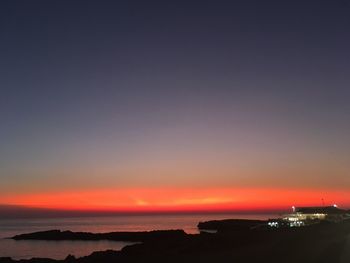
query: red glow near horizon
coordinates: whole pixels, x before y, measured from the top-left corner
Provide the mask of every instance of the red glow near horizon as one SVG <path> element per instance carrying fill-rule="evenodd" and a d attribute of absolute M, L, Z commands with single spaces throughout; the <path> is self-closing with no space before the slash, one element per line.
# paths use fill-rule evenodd
<path fill-rule="evenodd" d="M 32 207 L 68 210 L 120 211 L 121 212 L 184 211 L 252 211 L 275 210 L 286 210 L 293 206 L 315 206 L 322 204 L 322 197 L 327 204 L 337 204 L 342 207 L 350 207 L 350 196 L 347 192 L 334 190 L 330 191 L 299 189 L 256 189 L 252 188 L 246 189 L 220 188 L 193 189 L 187 188 L 183 189 L 169 188 L 131 188 L 129 189 L 110 189 L 83 191 L 29 194 L 5 196 L 0 196 L 1 204 L 18 205 Z"/>

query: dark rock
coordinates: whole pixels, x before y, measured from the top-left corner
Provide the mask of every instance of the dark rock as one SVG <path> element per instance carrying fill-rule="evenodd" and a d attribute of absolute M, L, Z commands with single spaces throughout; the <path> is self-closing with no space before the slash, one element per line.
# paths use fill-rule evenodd
<path fill-rule="evenodd" d="M 79 258 L 69 257 L 61 261 L 46 259 L 37 259 L 14 261 L 8 258 L 0 259 L 0 263 L 116 263 L 163 262 L 172 263 L 199 262 L 203 263 L 210 262 L 238 262 L 251 263 L 255 262 L 284 263 L 293 263 L 297 262 L 318 263 L 326 262 L 335 263 L 340 263 L 340 256 L 345 247 L 350 231 L 350 221 L 330 224 L 318 224 L 297 228 L 266 229 L 250 228 L 261 221 L 224 220 L 223 222 L 217 221 L 209 223 L 223 229 L 222 225 L 228 225 L 236 230 L 226 232 L 222 230 L 215 234 L 204 234 L 189 235 L 181 231 L 161 231 L 141 232 L 137 239 L 143 239 L 142 243 L 126 246 L 120 251 L 111 251 L 95 252 L 88 256 Z M 106 236 L 111 238 L 117 233 L 110 233 Z M 54 232 L 60 235 L 65 232 Z M 101 236 L 105 234 L 89 234 Z M 241 226 L 241 231 L 237 230 Z M 134 234 L 130 235 L 135 238 Z"/>
<path fill-rule="evenodd" d="M 268 221 L 256 220 L 236 219 L 228 219 L 224 220 L 217 220 L 202 222 L 201 222 L 196 226 L 201 230 L 215 230 L 220 231 L 237 230 L 241 231 L 244 230 L 248 230 L 256 227 L 260 225 L 266 225 Z"/>
<path fill-rule="evenodd" d="M 44 231 L 26 234 L 17 235 L 12 238 L 18 240 L 76 240 L 103 240 L 124 241 L 139 242 L 150 241 L 155 239 L 159 239 L 180 238 L 186 236 L 186 233 L 182 230 L 159 230 L 155 231 L 133 232 L 122 232 L 100 233 L 77 232 L 54 230 Z"/>
<path fill-rule="evenodd" d="M 76 260 L 75 256 L 73 255 L 68 255 L 65 260 L 67 262 L 75 262 Z"/>
<path fill-rule="evenodd" d="M 13 263 L 14 261 L 9 257 L 0 257 L 0 263 Z"/>

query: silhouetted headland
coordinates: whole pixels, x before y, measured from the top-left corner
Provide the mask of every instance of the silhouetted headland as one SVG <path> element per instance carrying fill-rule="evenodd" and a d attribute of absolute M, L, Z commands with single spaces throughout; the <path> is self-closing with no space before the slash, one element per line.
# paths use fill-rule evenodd
<path fill-rule="evenodd" d="M 205 230 L 226 231 L 241 231 L 248 230 L 261 226 L 267 226 L 268 221 L 260 220 L 235 219 L 226 219 L 224 220 L 214 220 L 203 222 L 199 222 L 197 226 L 199 230 Z"/>
<path fill-rule="evenodd" d="M 144 242 L 161 239 L 176 238 L 183 237 L 187 234 L 182 230 L 157 230 L 153 231 L 131 232 L 120 232 L 100 233 L 78 232 L 67 231 L 53 230 L 48 231 L 44 231 L 26 234 L 17 235 L 11 238 L 17 240 L 53 240 L 57 241 L 68 240 L 80 240 L 93 241 L 102 240 L 121 241 L 140 242 Z"/>

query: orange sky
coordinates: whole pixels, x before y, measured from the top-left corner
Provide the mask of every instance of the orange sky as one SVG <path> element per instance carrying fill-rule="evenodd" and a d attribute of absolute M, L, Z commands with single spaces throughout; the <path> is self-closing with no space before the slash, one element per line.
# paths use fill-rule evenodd
<path fill-rule="evenodd" d="M 82 191 L 74 191 L 13 195 L 4 195 L 0 196 L 1 202 L 6 204 L 45 208 L 49 208 L 69 210 L 90 210 L 113 211 L 204 211 L 212 210 L 217 211 L 225 211 L 229 210 L 238 211 L 281 210 L 287 210 L 292 206 L 321 205 L 323 199 L 327 205 L 337 204 L 342 207 L 350 207 L 350 194 L 345 191 L 335 191 L 288 189 L 271 189 L 243 188 L 236 189 L 232 188 L 202 188 L 198 189 L 184 188 L 171 188 L 138 188 L 106 189 Z"/>

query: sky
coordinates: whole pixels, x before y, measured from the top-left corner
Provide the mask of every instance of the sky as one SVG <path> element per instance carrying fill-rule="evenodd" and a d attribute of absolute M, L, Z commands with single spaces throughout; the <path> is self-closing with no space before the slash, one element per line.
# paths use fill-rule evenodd
<path fill-rule="evenodd" d="M 194 210 L 243 210 L 284 209 L 294 205 L 337 204 L 350 209 L 350 0 L 289 1 L 89 1 L 30 1 L 4 0 L 0 5 L 0 205 L 79 210 L 151 211 Z"/>

